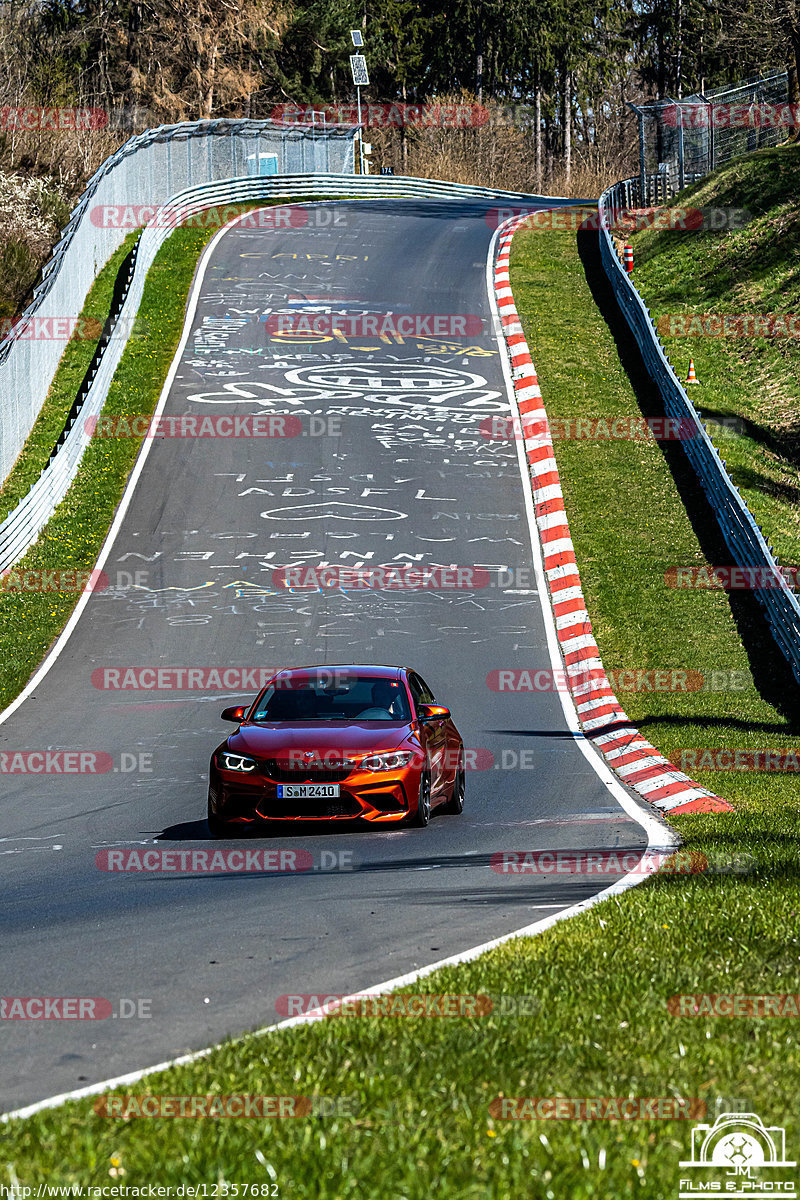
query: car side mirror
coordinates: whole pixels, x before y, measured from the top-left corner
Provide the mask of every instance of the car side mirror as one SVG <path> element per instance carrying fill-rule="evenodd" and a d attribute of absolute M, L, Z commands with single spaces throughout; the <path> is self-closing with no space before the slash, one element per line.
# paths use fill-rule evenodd
<path fill-rule="evenodd" d="M 418 706 L 418 714 L 420 721 L 427 721 L 445 719 L 451 716 L 449 708 L 435 704 L 422 704 Z"/>
<path fill-rule="evenodd" d="M 228 707 L 223 710 L 221 714 L 221 719 L 227 721 L 239 723 L 243 720 L 246 710 L 246 706 L 237 706 L 233 707 Z"/>

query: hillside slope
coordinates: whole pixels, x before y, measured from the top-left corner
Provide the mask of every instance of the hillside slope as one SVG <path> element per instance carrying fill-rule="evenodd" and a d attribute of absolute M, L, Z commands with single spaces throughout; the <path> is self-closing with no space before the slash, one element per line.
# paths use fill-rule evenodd
<path fill-rule="evenodd" d="M 800 146 L 794 145 L 760 152 L 735 160 L 673 199 L 673 208 L 745 209 L 750 215 L 741 228 L 674 231 L 646 228 L 632 236 L 635 258 L 634 281 L 658 321 L 663 344 L 680 377 L 686 378 L 690 356 L 694 358 L 700 385 L 690 394 L 706 420 L 727 423 L 712 433 L 733 479 L 784 564 L 800 564 L 800 320 L 786 323 L 794 333 L 753 337 L 746 318 L 790 316 L 800 313 Z M 693 336 L 670 336 L 668 316 L 695 314 L 704 319 L 693 322 Z M 719 336 L 714 316 L 741 316 L 736 335 Z"/>

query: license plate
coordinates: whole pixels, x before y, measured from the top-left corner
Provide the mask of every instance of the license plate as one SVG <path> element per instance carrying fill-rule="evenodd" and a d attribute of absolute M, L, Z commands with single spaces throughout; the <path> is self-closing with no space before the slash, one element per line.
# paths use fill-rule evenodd
<path fill-rule="evenodd" d="M 278 798 L 293 799 L 320 798 L 338 798 L 340 794 L 340 788 L 338 784 L 304 784 L 302 785 L 277 785 Z"/>

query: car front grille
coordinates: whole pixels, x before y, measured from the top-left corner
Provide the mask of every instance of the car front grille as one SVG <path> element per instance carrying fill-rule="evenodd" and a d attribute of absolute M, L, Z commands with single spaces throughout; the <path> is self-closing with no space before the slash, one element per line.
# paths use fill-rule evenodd
<path fill-rule="evenodd" d="M 303 764 L 271 759 L 273 760 L 260 760 L 259 765 L 264 774 L 276 782 L 293 784 L 306 783 L 318 783 L 322 784 L 342 782 L 352 773 L 353 769 L 352 765 L 333 764 L 326 766 L 307 767 Z"/>

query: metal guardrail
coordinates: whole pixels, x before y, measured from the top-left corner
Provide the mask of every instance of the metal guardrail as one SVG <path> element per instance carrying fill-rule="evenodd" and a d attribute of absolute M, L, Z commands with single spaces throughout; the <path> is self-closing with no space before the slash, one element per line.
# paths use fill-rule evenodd
<path fill-rule="evenodd" d="M 298 128 L 265 121 L 223 119 L 157 127 L 131 138 L 103 163 L 87 185 L 45 267 L 32 301 L 14 330 L 0 342 L 0 480 L 6 478 L 20 452 L 42 406 L 69 337 L 67 320 L 80 312 L 98 271 L 133 229 L 144 222 L 136 219 L 138 207 L 163 205 L 179 190 L 222 179 L 248 175 L 273 177 L 292 172 L 350 173 L 354 170 L 353 129 L 345 127 Z"/>
<path fill-rule="evenodd" d="M 800 684 L 800 603 L 786 581 L 768 543 L 727 472 L 724 463 L 702 423 L 700 416 L 677 377 L 659 341 L 654 320 L 619 259 L 610 231 L 624 210 L 633 207 L 638 197 L 638 179 L 629 179 L 617 183 L 603 193 L 599 200 L 600 248 L 605 271 L 650 375 L 661 395 L 667 416 L 683 423 L 680 427 L 688 431 L 681 443 L 711 506 L 734 564 L 741 567 L 764 570 L 774 576 L 774 587 L 754 589 L 774 638 L 789 664 L 795 678 Z"/>
<path fill-rule="evenodd" d="M 31 489 L 0 525 L 0 572 L 8 570 L 30 547 L 67 492 L 91 436 L 86 429 L 88 419 L 100 414 L 141 301 L 147 274 L 162 244 L 187 217 L 215 205 L 226 205 L 299 196 L 321 199 L 339 197 L 374 198 L 477 199 L 496 200 L 499 205 L 534 206 L 544 200 L 559 199 L 410 177 L 376 177 L 335 174 L 301 174 L 276 177 L 246 177 L 226 179 L 180 191 L 169 200 L 145 228 L 139 243 L 135 264 L 122 307 L 85 399 L 58 451 Z M 566 199 L 567 204 L 583 203 Z"/>

